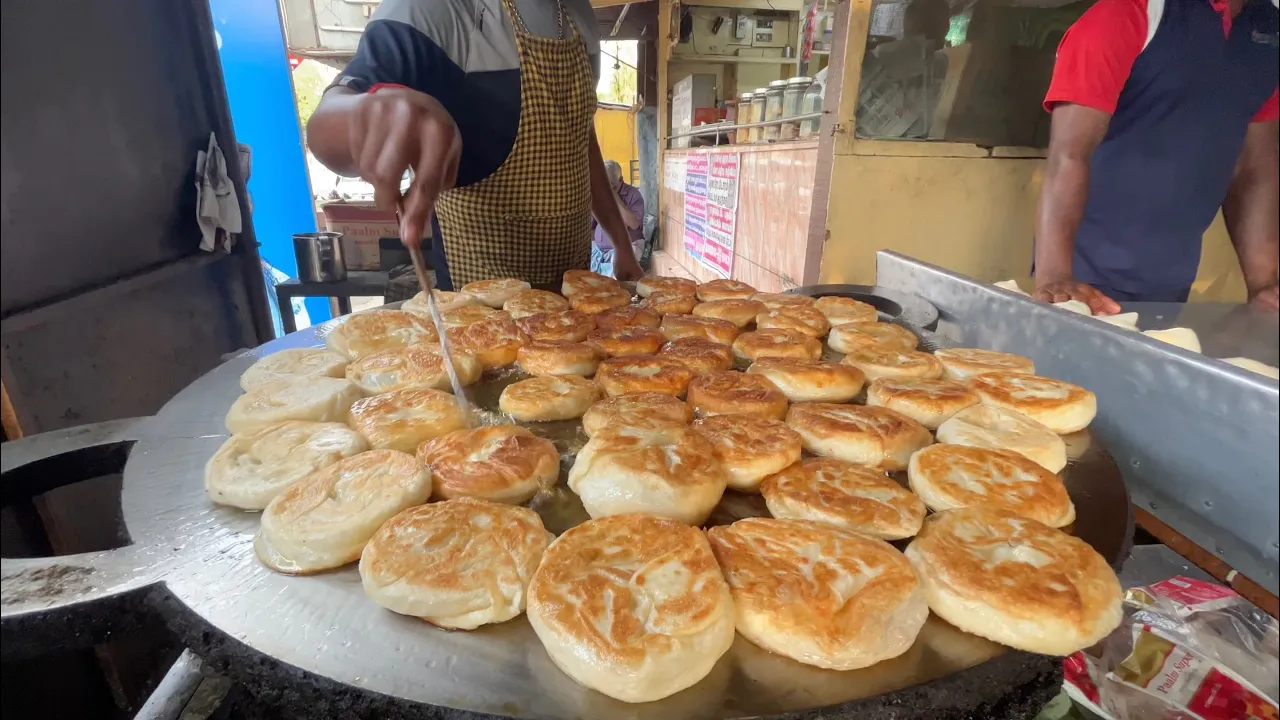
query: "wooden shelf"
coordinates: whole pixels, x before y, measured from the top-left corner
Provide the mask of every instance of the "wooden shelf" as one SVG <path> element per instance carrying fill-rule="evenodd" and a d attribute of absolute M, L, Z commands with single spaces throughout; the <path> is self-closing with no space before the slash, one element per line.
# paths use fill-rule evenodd
<path fill-rule="evenodd" d="M 800 62 L 798 58 L 736 56 L 724 55 L 678 54 L 671 54 L 668 62 L 695 62 L 718 63 L 742 63 L 788 65 L 794 65 Z"/>

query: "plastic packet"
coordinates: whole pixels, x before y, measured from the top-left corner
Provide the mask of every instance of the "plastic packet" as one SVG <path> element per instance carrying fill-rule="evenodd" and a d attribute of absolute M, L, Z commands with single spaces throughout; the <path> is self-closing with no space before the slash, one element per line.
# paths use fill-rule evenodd
<path fill-rule="evenodd" d="M 1280 640 L 1276 621 L 1226 587 L 1177 576 L 1156 584 L 1127 591 L 1125 602 L 1126 621 L 1095 649 L 1095 654 L 1077 653 L 1064 661 L 1065 686 L 1073 700 L 1102 716 L 1125 720 L 1156 718 L 1163 720 L 1278 720 L 1276 697 L 1280 687 L 1280 662 L 1277 657 Z"/>

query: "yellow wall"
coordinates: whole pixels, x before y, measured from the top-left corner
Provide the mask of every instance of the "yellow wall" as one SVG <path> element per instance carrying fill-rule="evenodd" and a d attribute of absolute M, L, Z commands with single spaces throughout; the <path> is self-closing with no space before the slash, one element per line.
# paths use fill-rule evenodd
<path fill-rule="evenodd" d="M 828 234 L 824 249 L 819 282 L 872 284 L 875 276 L 875 251 L 889 249 L 986 281 L 1029 278 L 1035 212 L 1044 160 L 1032 159 L 875 156 L 871 155 L 836 155 L 828 205 Z M 1238 263 L 1220 215 L 1205 235 L 1199 272 L 1192 291 L 1192 300 L 1244 302 L 1245 290 Z"/>
<path fill-rule="evenodd" d="M 1041 163 L 1036 160 L 930 157 L 836 156 L 833 168 L 828 210 L 828 235 L 824 248 L 820 282 L 871 284 L 875 276 L 875 251 L 890 249 L 978 278 L 996 280 L 1029 275 L 1034 204 L 1026 201 L 1038 195 Z"/>
<path fill-rule="evenodd" d="M 603 157 L 617 161 L 623 167 L 623 180 L 630 183 L 629 174 L 632 161 L 638 159 L 635 125 L 635 115 L 633 110 L 602 106 L 597 108 L 595 115 L 595 127 Z"/>

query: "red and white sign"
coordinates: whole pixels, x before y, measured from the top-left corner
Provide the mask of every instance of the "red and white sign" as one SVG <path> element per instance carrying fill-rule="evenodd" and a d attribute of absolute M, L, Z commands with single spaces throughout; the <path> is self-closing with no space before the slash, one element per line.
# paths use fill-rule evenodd
<path fill-rule="evenodd" d="M 685 247 L 701 264 L 723 277 L 731 278 L 733 264 L 740 163 L 740 156 L 736 153 L 718 153 L 689 153 L 686 160 L 685 183 Z"/>

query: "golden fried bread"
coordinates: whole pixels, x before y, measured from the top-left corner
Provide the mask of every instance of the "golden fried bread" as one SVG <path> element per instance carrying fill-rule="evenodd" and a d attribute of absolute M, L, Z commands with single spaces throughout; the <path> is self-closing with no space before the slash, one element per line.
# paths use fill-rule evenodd
<path fill-rule="evenodd" d="M 589 377 L 594 374 L 600 359 L 599 353 L 595 347 L 583 342 L 559 341 L 531 341 L 517 350 L 517 362 L 521 369 L 532 376 L 565 375 L 574 375 Z"/>
<path fill-rule="evenodd" d="M 810 296 L 791 293 L 767 293 L 757 292 L 751 298 L 761 303 L 768 309 L 779 309 L 787 307 L 813 307 L 816 299 Z"/>
<path fill-rule="evenodd" d="M 1013 372 L 989 372 L 974 377 L 968 382 L 984 404 L 1015 411 L 1041 424 L 1059 434 L 1068 434 L 1086 428 L 1096 416 L 1097 408 L 1096 395 L 1085 388 L 1064 381 Z"/>
<path fill-rule="evenodd" d="M 631 325 L 597 329 L 588 336 L 587 343 L 592 345 L 602 357 L 615 357 L 627 355 L 644 355 L 656 353 L 661 347 L 665 340 L 663 333 L 656 328 Z"/>
<path fill-rule="evenodd" d="M 842 359 L 840 363 L 856 367 L 864 373 L 867 379 L 872 381 L 881 378 L 907 378 L 936 379 L 942 376 L 942 365 L 932 354 L 911 350 L 901 350 L 881 345 L 872 347 L 856 348 L 850 351 Z"/>
<path fill-rule="evenodd" d="M 638 305 L 628 305 L 603 311 L 595 316 L 595 323 L 597 328 L 602 329 L 626 326 L 639 326 L 656 328 L 660 325 L 661 315 L 651 308 Z"/>
<path fill-rule="evenodd" d="M 897 540 L 913 536 L 918 532 L 926 514 L 926 506 L 919 498 L 884 474 L 849 462 L 832 458 L 808 458 L 766 479 L 760 489 L 770 513 L 776 518 L 819 522 L 887 540 Z"/>
<path fill-rule="evenodd" d="M 815 308 L 824 314 L 832 327 L 848 323 L 869 323 L 878 321 L 878 310 L 872 305 L 852 298 L 836 296 L 825 296 L 818 299 L 815 304 Z"/>
<path fill-rule="evenodd" d="M 915 451 L 932 443 L 933 439 L 929 431 L 917 422 L 899 413 L 885 408 L 825 403 L 799 403 L 791 406 L 785 421 L 800 434 L 806 450 L 814 454 L 844 460 L 875 469 L 894 471 L 905 469 L 910 456 Z"/>
<path fill-rule="evenodd" d="M 966 384 L 948 380 L 913 378 L 893 378 L 883 377 L 872 381 L 867 388 L 866 405 L 887 407 L 915 420 L 931 430 L 936 430 L 941 423 L 960 411 L 979 402 L 979 396 Z"/>
<path fill-rule="evenodd" d="M 1118 579 L 1103 557 L 1082 540 L 1000 508 L 970 507 L 940 512 L 930 516 L 905 553 L 920 578 L 930 608 L 942 618 L 960 629 L 1027 652 L 1064 656 L 1093 645 L 1117 627 L 1122 619 L 1122 592 Z"/>
<path fill-rule="evenodd" d="M 757 315 L 765 312 L 765 305 L 754 300 L 735 298 L 700 303 L 694 307 L 692 314 L 696 316 L 715 318 L 732 322 L 737 328 L 742 328 L 755 321 Z"/>
<path fill-rule="evenodd" d="M 755 288 L 742 282 L 728 279 L 719 279 L 697 285 L 696 293 L 698 300 L 704 302 L 727 299 L 750 299 L 756 292 Z"/>
<path fill-rule="evenodd" d="M 696 415 L 701 416 L 728 414 L 752 415 L 767 419 L 779 420 L 786 414 L 787 397 L 763 375 L 753 375 L 731 370 L 703 375 L 696 378 L 689 385 L 688 400 Z"/>
<path fill-rule="evenodd" d="M 727 474 L 728 487 L 743 492 L 756 492 L 765 478 L 799 461 L 802 450 L 800 436 L 783 422 L 746 415 L 717 415 L 696 420 L 691 426 L 711 442 L 717 458 Z"/>
<path fill-rule="evenodd" d="M 495 317 L 511 318 L 506 312 L 480 303 L 456 307 L 447 311 L 442 311 L 442 321 L 447 328 L 463 328 L 480 321 Z"/>
<path fill-rule="evenodd" d="M 599 399 L 601 392 L 596 383 L 577 375 L 557 375 L 533 377 L 515 382 L 503 389 L 499 399 L 499 410 L 522 422 L 566 420 L 581 417 L 586 410 Z"/>
<path fill-rule="evenodd" d="M 421 445 L 417 451 L 417 459 L 432 470 L 434 481 L 434 497 L 445 500 L 463 497 L 478 498 L 498 503 L 521 504 L 533 497 L 538 491 L 554 486 L 558 478 L 560 465 L 558 452 L 551 441 L 534 436 L 528 429 L 511 424 L 456 430 Z"/>
<path fill-rule="evenodd" d="M 814 307 L 806 307 L 797 306 L 763 311 L 754 318 L 758 329 L 781 329 L 795 331 L 816 338 L 820 338 L 826 335 L 831 327 L 825 315 Z"/>
<path fill-rule="evenodd" d="M 554 293 L 542 290 L 528 289 L 520 292 L 510 298 L 502 305 L 502 309 L 516 320 L 533 315 L 546 312 L 557 312 L 569 309 L 569 302 L 562 297 Z"/>
<path fill-rule="evenodd" d="M 303 348 L 282 350 L 260 358 L 241 375 L 240 387 L 247 392 L 273 380 L 285 380 L 289 381 L 317 377 L 342 378 L 349 361 L 346 356 L 330 350 L 319 348 Z"/>
<path fill-rule="evenodd" d="M 920 450 L 911 457 L 908 467 L 909 486 L 932 510 L 939 511 L 972 506 L 1003 508 L 1053 527 L 1065 527 L 1075 520 L 1074 506 L 1060 478 L 1029 458 L 1012 451 L 947 444 L 938 444 Z"/>
<path fill-rule="evenodd" d="M 671 425 L 645 427 L 608 425 L 597 432 L 578 454 L 568 475 L 568 486 L 579 496 L 586 511 L 592 517 L 633 513 L 643 513 L 676 519 L 691 525 L 701 524 L 707 518 L 726 488 L 727 474 L 716 458 L 710 441 L 690 427 Z"/>
<path fill-rule="evenodd" d="M 565 532 L 546 551 L 529 587 L 527 614 L 532 627 L 556 665 L 578 683 L 619 700 L 634 703 L 654 701 L 694 685 L 706 676 L 734 640 L 734 610 L 730 592 L 702 531 L 667 519 L 641 515 L 622 515 L 591 520 Z"/>
<path fill-rule="evenodd" d="M 531 287 L 530 283 L 514 278 L 500 278 L 469 282 L 460 289 L 463 293 L 476 297 L 483 304 L 496 309 L 502 308 L 507 301 L 524 291 L 528 291 Z"/>
<path fill-rule="evenodd" d="M 731 369 L 734 363 L 731 347 L 701 338 L 689 337 L 665 343 L 657 355 L 675 360 L 685 365 L 695 376 Z"/>
<path fill-rule="evenodd" d="M 434 292 L 438 310 L 443 313 L 461 307 L 480 303 L 480 299 L 467 293 L 436 290 Z M 400 309 L 409 312 L 425 317 L 430 318 L 430 310 L 425 292 L 420 292 L 402 303 Z"/>
<path fill-rule="evenodd" d="M 646 276 L 638 281 L 636 285 L 637 293 L 641 298 L 648 298 L 653 294 L 662 292 L 689 295 L 696 295 L 697 282 L 688 278 L 655 276 Z"/>
<path fill-rule="evenodd" d="M 850 670 L 866 667 L 907 652 L 928 617 L 928 608 L 918 578 L 905 557 L 887 542 L 822 524 L 763 518 L 748 518 L 727 526 L 713 527 L 706 533 L 733 595 L 737 631 L 757 646 L 806 664 L 834 670 Z"/>
<path fill-rule="evenodd" d="M 346 378 L 356 384 L 365 395 L 369 396 L 402 389 L 431 389 L 451 391 L 451 384 L 445 362 L 438 345 L 385 350 L 352 362 L 345 370 Z M 451 357 L 455 371 L 464 386 L 474 384 L 479 378 L 483 370 L 478 360 L 468 352 L 452 351 Z"/>
<path fill-rule="evenodd" d="M 663 316 L 660 328 L 667 340 L 671 341 L 689 337 L 695 337 L 713 341 L 726 345 L 733 343 L 739 332 L 738 327 L 729 321 L 715 318 L 681 314 L 668 314 Z"/>
<path fill-rule="evenodd" d="M 430 320 L 408 312 L 397 310 L 372 310 L 354 314 L 332 329 L 325 337 L 326 347 L 353 360 L 384 350 L 438 342 L 438 334 Z"/>
<path fill-rule="evenodd" d="M 248 434 L 286 421 L 297 420 L 316 422 L 347 422 L 349 408 L 361 397 L 360 389 L 344 378 L 315 377 L 307 380 L 270 380 L 236 399 L 229 409 L 225 419 L 226 429 L 235 434 Z"/>
<path fill-rule="evenodd" d="M 467 630 L 512 619 L 524 611 L 527 587 L 553 535 L 545 530 L 538 514 L 527 508 L 465 498 L 409 508 L 386 522 L 367 543 L 360 558 L 359 571 L 366 596 L 396 613 L 417 617 L 442 628 Z"/>
<path fill-rule="evenodd" d="M 426 389 L 394 391 L 359 400 L 351 408 L 348 424 L 368 440 L 371 447 L 378 449 L 391 449 L 413 454 L 421 443 L 465 426 L 465 419 L 454 395 L 442 391 Z"/>
<path fill-rule="evenodd" d="M 528 337 L 513 320 L 504 313 L 475 322 L 465 327 L 449 330 L 450 350 L 454 351 L 468 353 L 474 356 L 485 369 L 499 368 L 515 362 L 519 348 L 529 341 Z"/>
<path fill-rule="evenodd" d="M 918 339 L 910 330 L 892 323 L 870 322 L 857 322 L 833 325 L 827 339 L 828 345 L 836 351 L 846 353 L 863 348 L 884 346 L 901 350 L 914 350 L 918 344 Z"/>
<path fill-rule="evenodd" d="M 1066 446 L 1062 438 L 1045 426 L 1017 412 L 987 405 L 979 404 L 962 410 L 940 425 L 936 433 L 938 442 L 978 447 L 1011 450 L 1027 457 L 1054 473 L 1061 471 L 1067 463 Z"/>
<path fill-rule="evenodd" d="M 367 541 L 384 522 L 404 509 L 424 503 L 431 494 L 431 473 L 411 455 L 392 450 L 372 450 L 349 457 L 312 473 L 289 486 L 269 503 L 263 513 L 254 544 L 255 555 L 269 568 L 286 574 L 308 574 L 339 567 L 358 559 Z"/>
<path fill-rule="evenodd" d="M 861 391 L 864 381 L 864 374 L 855 367 L 815 360 L 769 357 L 764 357 L 756 361 L 748 368 L 747 373 L 763 375 L 782 391 L 791 402 L 849 402 Z"/>
<path fill-rule="evenodd" d="M 697 303 L 697 297 L 692 293 L 658 291 L 652 293 L 641 302 L 639 306 L 651 309 L 661 316 L 669 314 L 690 314 Z"/>
<path fill-rule="evenodd" d="M 1028 358 L 1015 354 L 972 348 L 947 348 L 936 351 L 934 355 L 943 364 L 943 377 L 950 380 L 964 381 L 981 374 L 998 371 L 1034 374 L 1035 370 L 1034 363 Z"/>
<path fill-rule="evenodd" d="M 249 510 L 261 510 L 277 495 L 290 485 L 311 473 L 345 458 L 368 450 L 368 445 L 362 436 L 340 423 L 323 423 L 300 421 L 289 421 L 243 435 L 231 435 L 207 462 L 205 468 L 205 489 L 211 500 L 216 503 Z"/>
<path fill-rule="evenodd" d="M 616 279 L 586 270 L 570 270 L 563 274 L 562 279 L 561 294 L 565 297 L 570 299 L 574 294 L 616 290 L 622 287 Z"/>
<path fill-rule="evenodd" d="M 568 297 L 571 308 L 592 316 L 604 311 L 616 308 L 625 307 L 631 305 L 631 294 L 620 288 L 604 290 L 580 291 Z"/>
<path fill-rule="evenodd" d="M 669 425 L 683 426 L 688 424 L 692 418 L 692 411 L 686 403 L 671 395 L 654 392 L 642 392 L 605 398 L 591 406 L 584 415 L 582 421 L 585 434 L 592 437 L 607 425 L 618 425 L 632 427 L 655 427 Z"/>
<path fill-rule="evenodd" d="M 811 360 L 818 360 L 822 354 L 822 343 L 817 339 L 793 330 L 773 328 L 744 333 L 733 342 L 732 349 L 736 357 L 753 361 L 767 357 L 774 357 Z"/>
<path fill-rule="evenodd" d="M 516 324 L 531 339 L 537 341 L 560 341 L 583 342 L 595 327 L 594 321 L 586 315 L 575 310 L 568 310 L 559 312 L 541 313 L 520 319 Z"/>
<path fill-rule="evenodd" d="M 668 358 L 650 355 L 616 357 L 603 360 L 598 367 L 595 380 L 604 392 L 611 396 L 643 392 L 659 392 L 678 397 L 684 395 L 692 377 L 691 371 L 678 361 Z"/>

